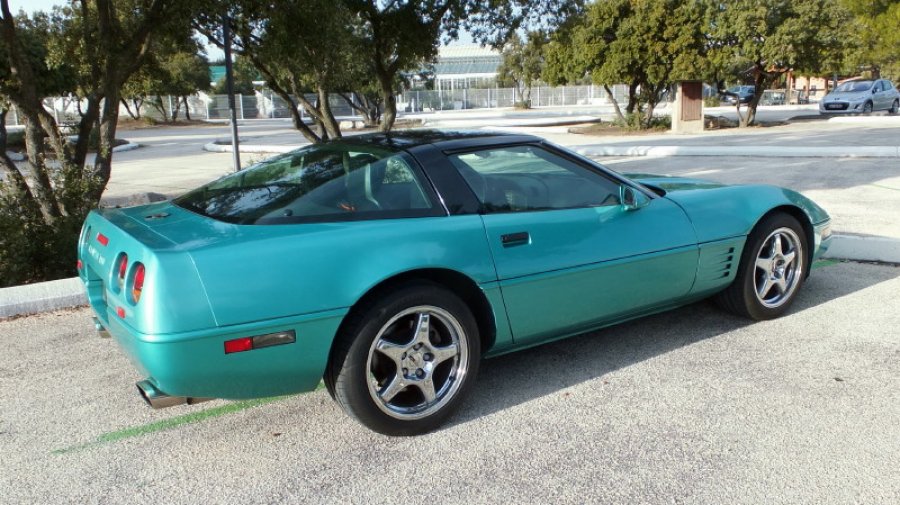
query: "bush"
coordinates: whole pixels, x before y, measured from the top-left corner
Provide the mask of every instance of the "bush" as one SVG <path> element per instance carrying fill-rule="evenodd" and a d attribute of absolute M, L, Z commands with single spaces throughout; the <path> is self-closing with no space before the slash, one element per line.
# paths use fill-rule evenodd
<path fill-rule="evenodd" d="M 714 95 L 715 96 L 709 96 L 704 98 L 704 106 L 707 107 L 718 107 L 721 105 L 721 101 L 719 97 Z"/>
<path fill-rule="evenodd" d="M 650 121 L 649 127 L 646 124 L 646 117 L 641 113 L 629 113 L 625 115 L 625 122 L 620 119 L 616 119 L 613 124 L 629 131 L 635 131 L 652 129 L 657 130 L 671 129 L 671 118 L 668 116 L 654 116 Z"/>
<path fill-rule="evenodd" d="M 0 181 L 0 287 L 6 287 L 71 277 L 76 275 L 77 243 L 83 221 L 91 207 L 89 195 L 92 190 L 92 182 L 80 180 L 66 188 L 62 182 L 62 174 L 57 174 L 54 180 L 56 197 L 68 206 L 72 214 L 58 218 L 51 224 L 45 222 L 39 210 L 28 204 L 27 200 L 16 194 Z"/>

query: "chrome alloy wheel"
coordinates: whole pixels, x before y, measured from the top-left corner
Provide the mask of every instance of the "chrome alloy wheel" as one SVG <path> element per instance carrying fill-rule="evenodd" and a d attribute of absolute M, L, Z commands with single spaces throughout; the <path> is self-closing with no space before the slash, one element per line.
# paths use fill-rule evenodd
<path fill-rule="evenodd" d="M 462 384 L 468 365 L 468 341 L 466 333 L 458 320 L 446 310 L 432 306 L 416 306 L 404 310 L 393 317 L 380 329 L 369 350 L 366 364 L 368 389 L 376 405 L 389 416 L 403 420 L 421 419 L 439 410 L 453 398 Z"/>
<path fill-rule="evenodd" d="M 784 227 L 775 230 L 764 240 L 756 256 L 754 282 L 755 293 L 760 303 L 768 308 L 777 308 L 790 299 L 799 284 L 803 274 L 802 243 L 795 231 L 790 228 Z"/>

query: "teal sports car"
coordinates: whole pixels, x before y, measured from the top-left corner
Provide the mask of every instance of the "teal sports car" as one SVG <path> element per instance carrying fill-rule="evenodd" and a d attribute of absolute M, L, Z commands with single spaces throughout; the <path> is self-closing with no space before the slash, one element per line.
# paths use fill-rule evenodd
<path fill-rule="evenodd" d="M 86 219 L 78 247 L 79 267 L 99 331 L 113 335 L 143 375 L 138 390 L 154 408 L 214 398 L 243 399 L 311 391 L 322 381 L 341 408 L 372 430 L 389 435 L 420 434 L 434 429 L 447 419 L 475 385 L 480 360 L 713 297 L 728 311 L 757 320 L 776 318 L 788 309 L 830 238 L 830 218 L 821 207 L 792 190 L 766 185 L 730 186 L 702 180 L 646 175 L 625 176 L 535 136 L 422 130 L 354 136 L 301 148 L 210 183 L 171 201 L 130 208 L 95 210 Z"/>

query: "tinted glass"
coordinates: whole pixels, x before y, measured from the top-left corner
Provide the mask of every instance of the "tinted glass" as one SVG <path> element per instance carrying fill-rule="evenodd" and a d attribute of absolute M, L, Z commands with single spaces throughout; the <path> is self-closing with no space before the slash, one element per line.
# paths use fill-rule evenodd
<path fill-rule="evenodd" d="M 335 220 L 372 219 L 391 217 L 414 217 L 433 214 L 433 206 L 420 176 L 409 156 L 404 153 L 336 143 L 311 146 L 269 159 L 237 173 L 213 182 L 176 199 L 175 203 L 189 210 L 223 221 L 242 224 L 273 224 Z"/>
<path fill-rule="evenodd" d="M 478 151 L 450 156 L 451 163 L 457 168 L 481 202 L 485 212 L 514 212 L 587 207 L 619 204 L 617 183 L 559 156 L 535 146 L 513 146 Z"/>
<path fill-rule="evenodd" d="M 873 82 L 871 81 L 850 81 L 839 85 L 836 89 L 837 92 L 854 92 L 867 91 L 872 88 Z"/>

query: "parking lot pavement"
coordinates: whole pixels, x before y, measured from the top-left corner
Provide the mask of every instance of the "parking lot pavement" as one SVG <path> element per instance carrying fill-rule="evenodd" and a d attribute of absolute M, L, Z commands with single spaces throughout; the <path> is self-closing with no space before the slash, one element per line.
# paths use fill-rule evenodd
<path fill-rule="evenodd" d="M 214 402 L 154 411 L 143 405 L 131 384 L 141 378 L 112 341 L 95 336 L 87 309 L 0 321 L 0 501 L 7 503 L 464 503 L 900 503 L 900 297 L 900 268 L 853 263 L 818 264 L 788 317 L 755 324 L 721 313 L 708 302 L 484 362 L 475 393 L 447 428 L 417 438 L 389 438 L 368 432 L 342 414 L 324 391 L 259 402 Z"/>
<path fill-rule="evenodd" d="M 833 230 L 843 233 L 876 235 L 900 239 L 900 160 L 795 158 L 783 159 L 740 157 L 672 157 L 660 158 L 636 157 L 631 158 L 594 158 L 612 169 L 624 173 L 652 173 L 701 178 L 729 184 L 772 184 L 797 190 L 821 205 L 833 217 Z"/>

